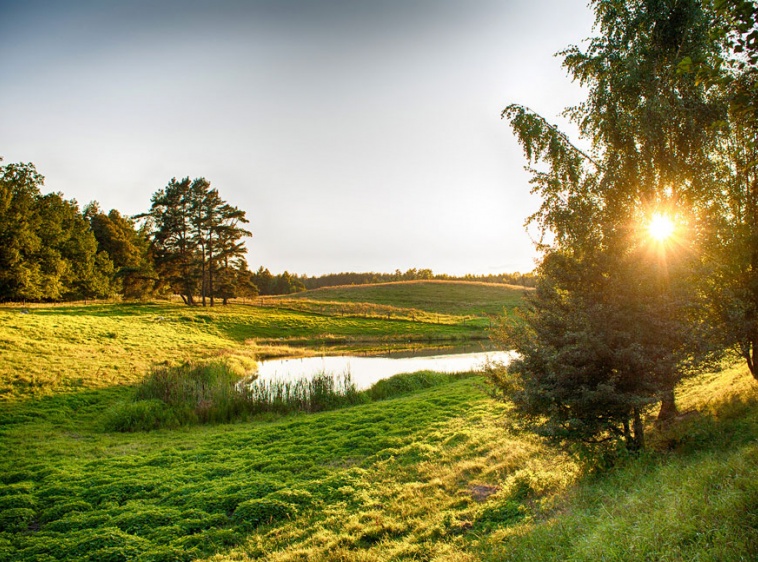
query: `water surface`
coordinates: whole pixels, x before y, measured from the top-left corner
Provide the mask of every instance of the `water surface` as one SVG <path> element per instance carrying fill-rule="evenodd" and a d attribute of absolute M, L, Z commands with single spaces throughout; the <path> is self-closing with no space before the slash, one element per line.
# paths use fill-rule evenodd
<path fill-rule="evenodd" d="M 512 352 L 496 351 L 457 353 L 447 354 L 438 351 L 435 355 L 424 355 L 420 352 L 408 357 L 406 352 L 402 356 L 392 355 L 377 357 L 353 356 L 328 356 L 260 361 L 258 368 L 258 379 L 289 380 L 310 377 L 320 373 L 340 375 L 348 373 L 359 390 L 368 388 L 377 381 L 401 373 L 411 373 L 421 371 L 430 371 L 446 373 L 466 372 L 481 369 L 487 361 L 508 362 Z"/>

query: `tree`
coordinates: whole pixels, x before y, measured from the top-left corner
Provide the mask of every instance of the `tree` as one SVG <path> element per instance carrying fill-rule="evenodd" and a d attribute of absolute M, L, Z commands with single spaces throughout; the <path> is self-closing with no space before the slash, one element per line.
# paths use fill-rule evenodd
<path fill-rule="evenodd" d="M 9 300 L 37 300 L 47 297 L 42 287 L 47 284 L 39 262 L 35 257 L 41 249 L 41 241 L 39 237 L 39 217 L 36 211 L 36 202 L 40 195 L 40 187 L 45 182 L 32 163 L 28 164 L 10 164 L 0 167 L 0 297 Z"/>
<path fill-rule="evenodd" d="M 542 207 L 529 219 L 544 233 L 539 245 L 543 255 L 535 295 L 521 321 L 506 328 L 502 338 L 521 354 L 506 372 L 492 373 L 495 384 L 514 400 L 518 411 L 546 434 L 559 439 L 598 441 L 621 439 L 632 450 L 644 446 L 642 408 L 662 399 L 661 417 L 676 412 L 673 389 L 681 377 L 705 365 L 712 349 L 692 325 L 697 293 L 691 281 L 700 276 L 694 236 L 681 237 L 682 248 L 656 246 L 644 234 L 642 226 L 654 213 L 678 213 L 682 230 L 712 186 L 713 124 L 723 117 L 723 105 L 712 97 L 708 85 L 680 69 L 681 61 L 709 58 L 718 49 L 708 35 L 714 16 L 696 0 L 643 0 L 638 2 L 592 1 L 600 36 L 593 38 L 585 52 L 574 46 L 564 52 L 564 67 L 589 90 L 586 102 L 567 111 L 590 146 L 582 150 L 555 127 L 526 107 L 511 104 L 502 114 L 509 120 L 531 166 L 533 191 L 542 197 Z"/>
<path fill-rule="evenodd" d="M 270 295 L 275 294 L 275 281 L 273 276 L 267 268 L 260 266 L 259 268 L 253 276 L 253 282 L 257 288 L 260 295 Z"/>
<path fill-rule="evenodd" d="M 220 262 L 244 255 L 245 249 L 242 239 L 251 234 L 238 225 L 248 222 L 244 212 L 230 205 L 222 199 L 216 189 L 211 189 L 209 181 L 204 178 L 197 178 L 191 181 L 188 177 L 178 181 L 174 177 L 166 187 L 153 195 L 151 210 L 146 215 L 149 221 L 156 266 L 160 275 L 171 288 L 181 295 L 186 304 L 194 304 L 194 295 L 200 293 L 202 304 L 206 306 L 206 297 L 210 297 L 210 305 L 214 304 L 214 278 Z"/>
<path fill-rule="evenodd" d="M 161 283 L 167 285 L 170 290 L 180 295 L 186 304 L 193 305 L 199 281 L 196 265 L 196 250 L 191 231 L 191 212 L 190 181 L 187 177 L 179 181 L 173 177 L 166 187 L 153 195 L 151 209 L 147 215 L 156 269 Z"/>
<path fill-rule="evenodd" d="M 120 293 L 126 298 L 143 299 L 154 295 L 157 276 L 153 268 L 148 237 L 144 230 L 138 230 L 133 220 L 123 216 L 115 208 L 106 215 L 95 201 L 85 206 L 84 215 L 88 220 L 98 245 L 98 250 L 105 253 L 113 264 L 114 270 L 114 280 Z"/>
<path fill-rule="evenodd" d="M 754 377 L 758 380 L 758 3 L 744 0 L 719 0 L 714 3 L 719 17 L 710 33 L 722 47 L 713 57 L 687 60 L 682 69 L 712 88 L 726 109 L 723 119 L 712 132 L 717 141 L 713 156 L 716 166 L 712 180 L 712 196 L 702 203 L 703 222 L 707 226 L 701 229 L 706 250 L 705 260 L 711 270 L 703 308 L 710 313 L 710 320 L 718 329 L 723 345 L 734 348 L 745 361 Z"/>
<path fill-rule="evenodd" d="M 87 222 L 81 214 L 75 201 L 65 201 L 59 193 L 42 195 L 40 189 L 45 180 L 36 170 L 33 164 L 24 164 L 10 164 L 0 167 L 0 298 L 11 300 L 53 300 L 110 296 L 114 292 L 111 284 L 112 264 L 106 254 L 97 253 L 97 244 Z"/>
<path fill-rule="evenodd" d="M 253 276 L 248 267 L 246 260 L 242 257 L 238 257 L 233 261 L 227 259 L 218 271 L 218 281 L 215 291 L 215 296 L 221 298 L 224 305 L 227 305 L 228 299 L 241 297 L 246 298 L 253 298 L 258 296 L 259 292 L 257 287 L 253 281 Z"/>

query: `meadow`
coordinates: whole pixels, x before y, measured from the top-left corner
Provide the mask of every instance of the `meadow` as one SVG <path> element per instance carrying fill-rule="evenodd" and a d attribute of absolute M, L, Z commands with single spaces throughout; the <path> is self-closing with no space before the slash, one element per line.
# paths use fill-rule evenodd
<path fill-rule="evenodd" d="M 308 305 L 309 299 L 298 299 L 299 308 L 261 298 L 259 303 L 190 308 L 176 303 L 155 303 L 0 306 L 0 399 L 78 388 L 101 388 L 139 381 L 151 366 L 223 354 L 262 359 L 274 356 L 290 356 L 349 349 L 367 351 L 378 349 L 457 344 L 487 339 L 490 320 L 474 320 L 478 307 L 459 305 L 458 313 L 419 313 L 402 305 L 405 301 L 400 291 L 397 303 L 387 299 L 396 314 L 379 313 L 375 304 L 352 301 L 338 310 Z M 493 294 L 503 301 L 490 303 L 491 308 L 512 306 L 514 294 L 498 291 Z M 434 294 L 422 294 L 418 298 L 433 301 Z"/>
<path fill-rule="evenodd" d="M 293 303 L 301 301 L 345 306 L 347 311 L 351 305 L 360 304 L 364 306 L 368 304 L 387 307 L 391 311 L 410 311 L 422 318 L 425 313 L 433 317 L 449 315 L 466 317 L 470 319 L 485 317 L 496 317 L 510 313 L 521 304 L 524 293 L 534 289 L 511 285 L 476 282 L 454 282 L 434 280 L 328 287 L 281 297 L 271 297 L 275 301 Z M 381 308 L 376 311 L 381 315 Z"/>
<path fill-rule="evenodd" d="M 758 385 L 741 365 L 689 380 L 677 390 L 681 410 L 695 412 L 660 430 L 650 426 L 651 449 L 640 457 L 617 458 L 611 469 L 592 457 L 571 454 L 524 432 L 509 421 L 508 406 L 495 399 L 480 374 L 400 376 L 378 383 L 356 402 L 313 413 L 267 412 L 222 423 L 181 424 L 171 428 L 117 430 L 109 425 L 120 408 L 138 403 L 139 395 L 155 373 L 172 372 L 184 360 L 222 362 L 244 372 L 258 355 L 314 351 L 286 346 L 293 327 L 303 340 L 321 338 L 322 321 L 332 321 L 330 335 L 342 326 L 344 337 L 361 338 L 359 319 L 378 323 L 375 342 L 394 336 L 397 320 L 368 317 L 326 316 L 283 308 L 239 306 L 197 310 L 165 303 L 149 305 L 2 307 L 2 381 L 7 392 L 0 408 L 0 560 L 39 561 L 66 560 L 281 560 L 409 560 L 486 561 L 512 560 L 754 560 L 758 551 Z M 459 328 L 454 337 L 466 337 L 465 324 L 429 324 L 428 328 Z M 32 372 L 38 386 L 13 381 Z"/>

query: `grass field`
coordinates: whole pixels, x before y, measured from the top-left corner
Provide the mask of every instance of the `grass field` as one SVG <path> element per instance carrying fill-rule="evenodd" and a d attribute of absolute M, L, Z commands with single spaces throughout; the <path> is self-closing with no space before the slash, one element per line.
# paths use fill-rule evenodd
<path fill-rule="evenodd" d="M 370 349 L 389 346 L 442 344 L 487 339 L 488 321 L 473 322 L 470 315 L 417 314 L 412 310 L 394 307 L 395 315 L 365 313 L 375 305 L 353 303 L 353 312 L 299 309 L 281 306 L 257 306 L 238 304 L 210 308 L 188 307 L 180 304 L 160 303 L 156 304 L 115 304 L 12 306 L 0 306 L 0 399 L 42 394 L 55 390 L 83 388 L 100 388 L 139 381 L 152 365 L 231 353 L 260 358 L 275 355 L 305 354 L 325 350 L 324 346 L 335 346 L 339 349 Z"/>
<path fill-rule="evenodd" d="M 336 411 L 253 422 L 144 433 L 110 433 L 101 428 L 104 414 L 127 395 L 127 389 L 92 390 L 6 404 L 0 417 L 0 559 L 7 560 L 420 560 L 753 560 L 758 550 L 758 414 L 755 385 L 743 368 L 701 378 L 679 393 L 683 407 L 700 407 L 703 415 L 657 435 L 657 452 L 623 462 L 613 471 L 592 475 L 568 455 L 503 425 L 508 409 L 486 396 L 481 377 L 469 377 L 397 398 Z"/>
<path fill-rule="evenodd" d="M 246 368 L 260 355 L 310 351 L 285 347 L 286 342 L 322 342 L 326 335 L 375 343 L 398 337 L 466 338 L 483 332 L 466 324 L 239 305 L 193 310 L 176 304 L 74 306 L 0 307 L 0 377 L 5 399 L 0 405 L 0 560 L 169 561 L 177 560 L 372 561 L 397 560 L 481 561 L 646 560 L 751 561 L 758 556 L 758 385 L 741 365 L 685 382 L 677 391 L 681 410 L 696 412 L 660 431 L 649 422 L 650 450 L 641 457 L 621 459 L 612 470 L 600 470 L 509 425 L 508 406 L 491 399 L 482 376 L 437 377 L 434 387 L 422 389 L 386 380 L 367 403 L 315 414 L 261 415 L 247 421 L 123 433 L 110 430 L 109 421 L 120 408 L 135 403 L 135 386 L 155 365 L 174 364 L 183 359 L 223 358 Z M 425 305 L 401 307 L 400 297 L 378 305 L 462 318 L 473 314 L 470 295 L 468 308 L 424 310 Z"/>
<path fill-rule="evenodd" d="M 531 290 L 518 286 L 472 282 L 436 281 L 413 281 L 405 282 L 329 287 L 277 298 L 284 301 L 301 300 L 341 304 L 368 303 L 398 309 L 414 310 L 417 314 L 428 313 L 435 315 L 445 315 L 471 317 L 499 316 L 508 313 L 521 304 L 524 293 Z"/>

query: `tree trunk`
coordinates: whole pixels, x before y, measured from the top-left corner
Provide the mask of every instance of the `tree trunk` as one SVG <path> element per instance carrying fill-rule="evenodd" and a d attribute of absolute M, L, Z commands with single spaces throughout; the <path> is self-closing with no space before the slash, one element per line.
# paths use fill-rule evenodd
<path fill-rule="evenodd" d="M 644 449 L 645 445 L 644 432 L 644 426 L 639 409 L 635 407 L 633 410 L 633 422 L 634 438 L 635 450 L 640 450 Z"/>
<path fill-rule="evenodd" d="M 657 419 L 658 422 L 664 422 L 673 418 L 679 414 L 675 399 L 675 394 L 673 388 L 662 391 L 661 396 L 661 407 Z"/>
<path fill-rule="evenodd" d="M 209 282 L 208 289 L 210 297 L 210 304 L 212 308 L 214 306 L 213 275 L 214 264 L 213 261 L 212 233 L 213 232 L 209 232 L 208 251 L 209 255 L 208 260 L 208 274 Z"/>

